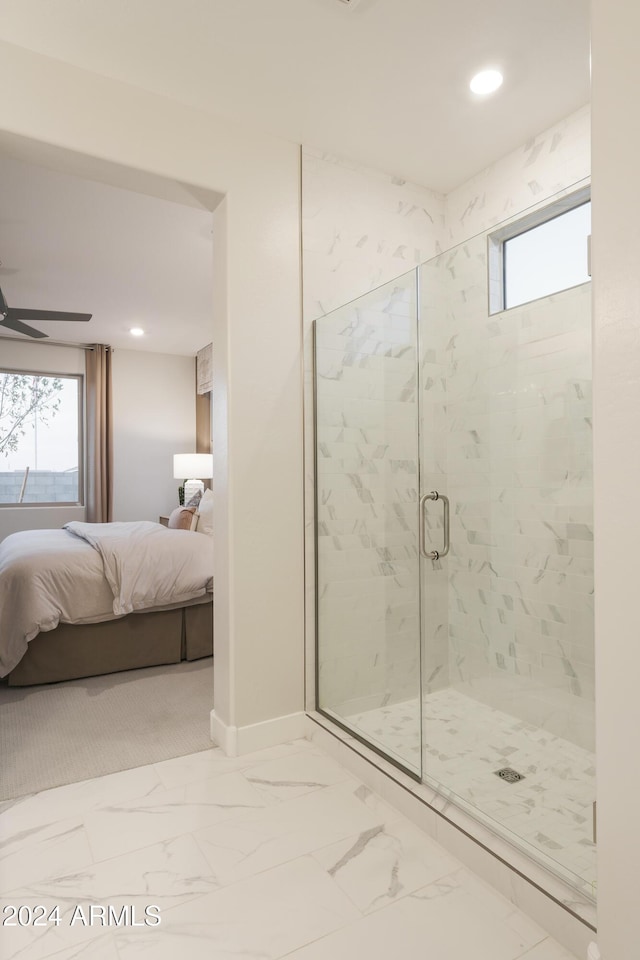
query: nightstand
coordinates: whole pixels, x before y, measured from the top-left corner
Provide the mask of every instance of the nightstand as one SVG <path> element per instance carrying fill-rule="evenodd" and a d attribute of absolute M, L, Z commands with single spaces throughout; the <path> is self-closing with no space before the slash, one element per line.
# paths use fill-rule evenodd
<path fill-rule="evenodd" d="M 159 518 L 158 522 L 162 525 L 168 528 L 169 516 L 159 516 Z"/>

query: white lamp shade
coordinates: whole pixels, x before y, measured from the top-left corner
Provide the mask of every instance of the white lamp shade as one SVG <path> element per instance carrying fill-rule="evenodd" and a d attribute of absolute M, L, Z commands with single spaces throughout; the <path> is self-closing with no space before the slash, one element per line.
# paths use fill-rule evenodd
<path fill-rule="evenodd" d="M 174 479 L 208 479 L 213 477 L 213 454 L 205 454 L 189 453 L 187 454 L 175 454 L 173 457 L 173 473 Z"/>

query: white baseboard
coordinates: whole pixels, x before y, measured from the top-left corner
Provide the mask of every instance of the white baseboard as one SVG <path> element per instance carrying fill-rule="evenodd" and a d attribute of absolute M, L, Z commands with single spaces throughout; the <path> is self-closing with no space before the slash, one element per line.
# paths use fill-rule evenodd
<path fill-rule="evenodd" d="M 237 756 L 236 746 L 237 742 L 237 727 L 224 724 L 222 720 L 216 715 L 215 710 L 211 710 L 210 717 L 210 736 L 215 745 L 221 747 L 227 756 Z"/>
<path fill-rule="evenodd" d="M 212 709 L 210 717 L 210 731 L 211 739 L 224 750 L 228 756 L 240 756 L 296 739 L 304 737 L 306 733 L 306 713 L 300 712 L 275 718 L 255 724 L 239 727 L 225 724 Z"/>

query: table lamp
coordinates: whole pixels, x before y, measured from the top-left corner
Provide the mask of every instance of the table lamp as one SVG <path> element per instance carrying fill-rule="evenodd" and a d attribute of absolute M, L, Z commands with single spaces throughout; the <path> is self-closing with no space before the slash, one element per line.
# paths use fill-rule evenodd
<path fill-rule="evenodd" d="M 204 486 L 203 479 L 209 479 L 213 477 L 213 454 L 188 453 L 186 454 L 174 454 L 173 459 L 173 473 L 174 479 L 184 480 L 184 500 L 185 504 L 199 491 L 204 494 Z"/>

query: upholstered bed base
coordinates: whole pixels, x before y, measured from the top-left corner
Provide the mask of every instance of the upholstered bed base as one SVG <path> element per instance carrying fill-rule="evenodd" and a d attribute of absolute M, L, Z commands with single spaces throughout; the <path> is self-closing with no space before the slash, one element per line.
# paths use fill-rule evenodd
<path fill-rule="evenodd" d="M 81 625 L 61 624 L 54 630 L 40 634 L 31 641 L 27 653 L 8 676 L 9 686 L 24 686 L 55 682 L 105 674 L 143 667 L 176 663 L 182 660 L 193 660 L 213 655 L 213 603 L 209 601 L 177 609 L 132 614 L 118 619 L 92 624 Z"/>

